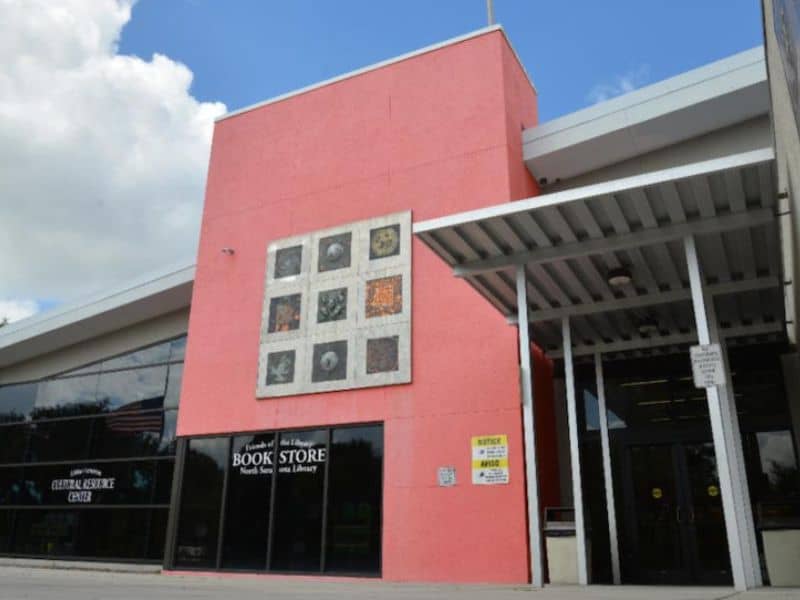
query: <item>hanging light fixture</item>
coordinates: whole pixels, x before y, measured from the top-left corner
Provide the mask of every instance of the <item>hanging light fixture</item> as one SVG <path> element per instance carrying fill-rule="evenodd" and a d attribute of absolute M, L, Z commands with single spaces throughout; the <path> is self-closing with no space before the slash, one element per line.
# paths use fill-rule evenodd
<path fill-rule="evenodd" d="M 630 270 L 624 267 L 619 267 L 608 271 L 607 276 L 607 283 L 613 288 L 619 288 L 631 283 L 632 277 Z"/>

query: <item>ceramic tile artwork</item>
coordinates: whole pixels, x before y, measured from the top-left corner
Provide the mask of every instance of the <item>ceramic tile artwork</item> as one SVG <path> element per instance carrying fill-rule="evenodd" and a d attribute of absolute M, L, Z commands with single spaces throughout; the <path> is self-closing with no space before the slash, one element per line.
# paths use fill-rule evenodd
<path fill-rule="evenodd" d="M 369 374 L 398 371 L 399 365 L 399 336 L 391 336 L 367 340 L 366 372 Z"/>
<path fill-rule="evenodd" d="M 410 346 L 411 324 L 411 213 L 403 212 L 269 242 L 267 250 L 267 271 L 256 396 L 263 398 L 405 383 L 411 382 Z"/>
<path fill-rule="evenodd" d="M 367 281 L 366 286 L 366 302 L 365 309 L 366 317 L 370 318 L 396 314 L 402 312 L 402 275 L 396 275 L 394 276 L 381 278 Z"/>

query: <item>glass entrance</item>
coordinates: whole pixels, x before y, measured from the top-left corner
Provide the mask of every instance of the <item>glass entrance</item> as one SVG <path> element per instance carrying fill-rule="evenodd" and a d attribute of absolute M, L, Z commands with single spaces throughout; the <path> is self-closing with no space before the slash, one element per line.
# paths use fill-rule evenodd
<path fill-rule="evenodd" d="M 632 579 L 638 583 L 657 584 L 729 584 L 731 579 L 724 521 L 713 445 L 708 441 L 656 444 L 635 444 L 627 447 L 625 471 L 629 474 L 625 479 L 624 518 L 634 561 L 629 567 Z"/>

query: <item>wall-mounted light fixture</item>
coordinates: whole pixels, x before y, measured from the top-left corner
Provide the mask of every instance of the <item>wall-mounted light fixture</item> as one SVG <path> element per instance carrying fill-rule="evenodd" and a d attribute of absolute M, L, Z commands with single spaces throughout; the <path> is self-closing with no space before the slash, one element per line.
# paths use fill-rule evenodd
<path fill-rule="evenodd" d="M 229 247 L 223 247 L 221 250 L 222 253 L 227 255 L 229 256 L 234 255 L 235 251 L 233 248 Z"/>

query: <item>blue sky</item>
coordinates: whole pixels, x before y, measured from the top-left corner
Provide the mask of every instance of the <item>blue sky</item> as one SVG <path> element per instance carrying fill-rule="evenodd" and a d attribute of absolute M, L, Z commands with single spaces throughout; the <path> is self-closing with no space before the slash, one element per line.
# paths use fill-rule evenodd
<path fill-rule="evenodd" d="M 132 19 L 123 30 L 120 53 L 137 55 L 148 61 L 156 51 L 186 64 L 195 74 L 192 93 L 200 100 L 222 100 L 231 110 L 486 26 L 485 0 L 338 0 L 239 0 L 232 2 L 205 0 L 140 0 L 134 7 Z M 763 43 L 759 0 L 572 0 L 495 0 L 496 21 L 502 24 L 539 90 L 540 120 L 552 119 L 629 88 L 651 83 Z"/>

